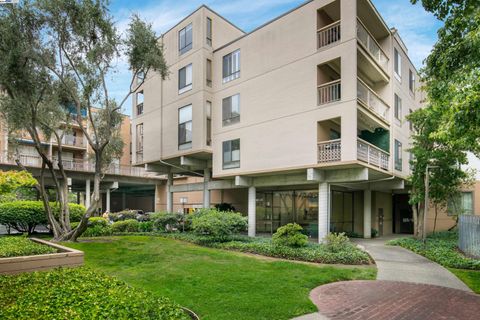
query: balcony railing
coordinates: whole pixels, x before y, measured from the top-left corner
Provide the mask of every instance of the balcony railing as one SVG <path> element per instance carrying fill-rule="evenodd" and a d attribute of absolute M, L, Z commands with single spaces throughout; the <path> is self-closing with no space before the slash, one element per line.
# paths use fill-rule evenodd
<path fill-rule="evenodd" d="M 341 80 L 334 80 L 336 81 L 329 82 L 318 86 L 319 104 L 320 105 L 329 103 L 341 100 Z"/>
<path fill-rule="evenodd" d="M 62 140 L 62 143 L 69 146 L 83 147 L 84 146 L 83 142 L 83 138 L 74 136 L 72 135 L 65 135 Z"/>
<path fill-rule="evenodd" d="M 361 21 L 357 18 L 357 36 L 358 40 L 363 46 L 366 50 L 381 67 L 384 71 L 388 71 L 388 65 L 389 59 L 378 43 L 375 39 L 369 32 Z"/>
<path fill-rule="evenodd" d="M 144 168 L 112 163 L 104 171 L 105 174 L 122 175 L 140 177 L 153 177 L 150 173 L 146 172 Z M 80 159 L 62 159 L 62 163 L 65 170 L 72 171 L 91 172 L 95 172 L 95 163 L 91 161 Z M 19 159 L 21 164 L 27 167 L 41 167 L 42 161 L 40 156 L 20 154 Z M 17 165 L 13 158 L 3 154 L 0 158 L 1 164 Z M 58 168 L 58 159 L 53 158 L 54 165 Z"/>
<path fill-rule="evenodd" d="M 324 163 L 341 161 L 341 139 L 335 139 L 337 140 L 332 140 L 318 143 L 318 163 Z"/>
<path fill-rule="evenodd" d="M 327 46 L 340 40 L 341 38 L 341 32 L 340 28 L 341 28 L 340 20 L 329 25 L 323 27 L 317 30 L 318 46 L 318 48 L 321 48 Z"/>
<path fill-rule="evenodd" d="M 361 80 L 359 78 L 357 81 L 357 97 L 367 108 L 380 117 L 388 122 L 389 120 L 389 113 L 390 109 L 388 105 L 370 88 Z"/>
<path fill-rule="evenodd" d="M 385 170 L 389 171 L 389 154 L 377 147 L 359 138 L 358 137 L 357 144 L 357 156 L 358 160 L 365 162 L 375 167 Z"/>

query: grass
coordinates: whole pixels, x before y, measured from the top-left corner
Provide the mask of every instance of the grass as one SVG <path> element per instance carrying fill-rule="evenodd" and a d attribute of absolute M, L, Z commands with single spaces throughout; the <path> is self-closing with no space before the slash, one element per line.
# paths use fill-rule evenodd
<path fill-rule="evenodd" d="M 434 261 L 447 268 L 475 292 L 480 293 L 480 260 L 468 257 L 461 253 L 457 248 L 458 234 L 455 232 L 441 232 L 427 236 L 426 245 L 421 240 L 417 240 L 413 238 L 402 238 L 389 241 L 389 245 L 397 245 L 403 247 Z"/>
<path fill-rule="evenodd" d="M 55 253 L 58 251 L 54 248 L 50 247 L 46 245 L 36 243 L 27 238 L 23 236 L 0 236 L 0 258 L 26 256 Z"/>
<path fill-rule="evenodd" d="M 453 273 L 461 280 L 471 289 L 475 292 L 475 293 L 480 294 L 480 271 L 470 270 L 457 269 L 451 268 L 447 268 Z"/>
<path fill-rule="evenodd" d="M 291 319 L 292 317 L 316 311 L 308 296 L 310 291 L 317 286 L 330 282 L 357 279 L 374 279 L 376 270 L 372 267 L 350 268 L 326 267 L 251 257 L 238 253 L 203 247 L 175 240 L 148 236 L 124 236 L 124 237 L 98 238 L 90 242 L 76 243 L 67 245 L 85 252 L 87 265 L 117 277 L 133 286 L 142 288 L 161 296 L 169 297 L 176 302 L 197 312 L 203 320 L 240 319 L 244 320 L 253 319 Z"/>

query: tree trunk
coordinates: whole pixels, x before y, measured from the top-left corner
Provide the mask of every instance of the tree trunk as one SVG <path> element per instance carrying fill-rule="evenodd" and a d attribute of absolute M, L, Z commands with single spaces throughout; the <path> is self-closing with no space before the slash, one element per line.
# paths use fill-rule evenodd
<path fill-rule="evenodd" d="M 413 227 L 414 237 L 417 238 L 418 238 L 418 231 L 417 233 L 418 227 L 418 204 L 414 204 L 413 206 L 412 204 L 413 220 L 414 225 Z"/>
<path fill-rule="evenodd" d="M 438 214 L 438 210 L 437 203 L 435 203 L 435 208 L 434 206 L 435 211 L 434 224 L 433 229 L 433 233 L 435 233 L 436 229 L 437 218 Z"/>

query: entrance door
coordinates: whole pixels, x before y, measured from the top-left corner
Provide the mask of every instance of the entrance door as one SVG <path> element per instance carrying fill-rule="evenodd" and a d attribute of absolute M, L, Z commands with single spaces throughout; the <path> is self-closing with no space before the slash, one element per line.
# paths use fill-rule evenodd
<path fill-rule="evenodd" d="M 413 222 L 413 215 L 412 208 L 408 202 L 410 197 L 406 194 L 398 194 L 394 196 L 393 200 L 394 222 L 394 228 L 393 232 L 398 233 L 413 234 L 414 227 Z"/>

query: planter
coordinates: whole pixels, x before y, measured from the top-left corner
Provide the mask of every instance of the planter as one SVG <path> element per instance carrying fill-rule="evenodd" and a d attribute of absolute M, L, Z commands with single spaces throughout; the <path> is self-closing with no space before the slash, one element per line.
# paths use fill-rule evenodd
<path fill-rule="evenodd" d="M 43 240 L 34 238 L 29 240 L 58 249 L 57 253 L 27 256 L 0 258 L 0 274 L 12 274 L 52 269 L 59 267 L 73 267 L 83 265 L 84 259 L 84 253 L 81 251 L 69 248 Z"/>

